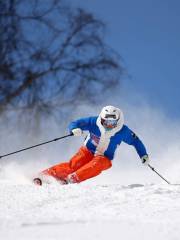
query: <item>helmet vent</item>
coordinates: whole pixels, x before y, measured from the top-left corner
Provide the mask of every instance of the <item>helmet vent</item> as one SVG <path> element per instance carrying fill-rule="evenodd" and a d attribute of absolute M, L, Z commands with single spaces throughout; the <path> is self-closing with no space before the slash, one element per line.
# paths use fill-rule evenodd
<path fill-rule="evenodd" d="M 116 115 L 112 114 L 107 114 L 106 113 L 105 118 L 111 118 L 116 119 Z"/>

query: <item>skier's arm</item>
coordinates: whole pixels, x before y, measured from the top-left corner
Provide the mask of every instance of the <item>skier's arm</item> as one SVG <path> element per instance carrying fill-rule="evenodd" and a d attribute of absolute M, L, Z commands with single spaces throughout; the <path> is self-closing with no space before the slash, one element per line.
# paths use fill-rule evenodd
<path fill-rule="evenodd" d="M 82 133 L 82 131 L 87 130 L 89 130 L 91 125 L 91 119 L 90 117 L 88 118 L 82 118 L 72 122 L 69 125 L 69 129 L 70 133 L 72 132 L 73 134 L 77 136 L 80 135 L 81 135 L 80 132 Z"/>
<path fill-rule="evenodd" d="M 143 164 L 144 163 L 146 162 L 143 162 L 144 156 L 145 156 L 149 157 L 148 156 L 146 149 L 143 143 L 142 142 L 134 132 L 127 127 L 126 126 L 126 131 L 125 136 L 123 140 L 126 143 L 130 145 L 134 146 L 139 156 L 142 160 Z"/>

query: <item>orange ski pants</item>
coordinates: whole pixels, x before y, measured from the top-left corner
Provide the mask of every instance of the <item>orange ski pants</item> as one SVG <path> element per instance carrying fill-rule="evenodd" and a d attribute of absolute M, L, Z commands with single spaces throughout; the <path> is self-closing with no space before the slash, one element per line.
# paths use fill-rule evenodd
<path fill-rule="evenodd" d="M 70 174 L 75 173 L 77 177 L 77 182 L 81 182 L 87 179 L 94 177 L 98 175 L 103 171 L 111 167 L 112 165 L 111 160 L 110 160 L 106 157 L 101 155 L 95 156 L 84 146 L 82 146 L 76 154 L 71 158 L 69 162 L 61 163 L 54 166 L 45 170 L 41 173 L 52 176 L 58 180 L 66 180 L 67 176 Z"/>

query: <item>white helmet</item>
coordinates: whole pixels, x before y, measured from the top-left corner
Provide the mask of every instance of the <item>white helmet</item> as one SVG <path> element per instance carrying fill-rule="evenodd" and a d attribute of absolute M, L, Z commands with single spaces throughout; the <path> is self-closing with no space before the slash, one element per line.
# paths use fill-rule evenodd
<path fill-rule="evenodd" d="M 114 128 L 124 124 L 124 118 L 123 113 L 120 109 L 113 106 L 107 106 L 103 108 L 99 116 L 101 120 L 101 124 L 107 129 L 110 130 Z"/>

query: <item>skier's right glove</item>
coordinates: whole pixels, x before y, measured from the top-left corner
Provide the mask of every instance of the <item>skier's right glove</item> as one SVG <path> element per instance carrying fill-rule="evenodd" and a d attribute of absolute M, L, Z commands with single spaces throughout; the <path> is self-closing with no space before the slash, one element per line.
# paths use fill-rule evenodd
<path fill-rule="evenodd" d="M 74 136 L 80 136 L 84 133 L 83 132 L 80 128 L 76 128 L 71 131 L 72 132 Z"/>
<path fill-rule="evenodd" d="M 150 160 L 148 156 L 149 155 L 145 155 L 141 157 L 142 164 L 146 166 L 149 164 Z"/>

